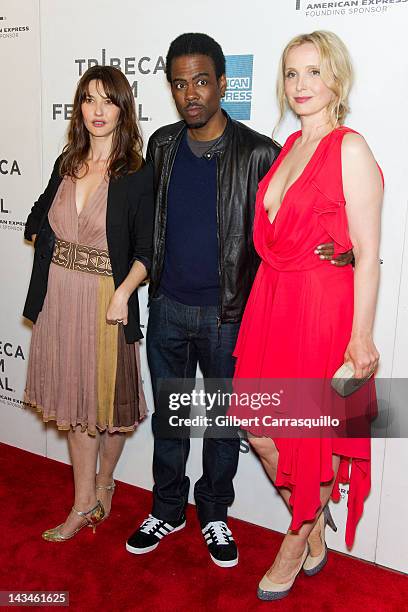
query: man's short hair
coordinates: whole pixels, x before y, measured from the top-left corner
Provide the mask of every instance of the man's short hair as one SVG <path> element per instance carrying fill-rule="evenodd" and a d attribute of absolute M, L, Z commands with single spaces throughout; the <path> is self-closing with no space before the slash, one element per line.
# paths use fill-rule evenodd
<path fill-rule="evenodd" d="M 213 62 L 217 80 L 221 75 L 225 74 L 225 57 L 221 47 L 214 39 L 207 35 L 202 33 L 186 33 L 177 37 L 170 45 L 166 59 L 166 76 L 168 81 L 171 82 L 171 71 L 172 61 L 176 58 L 187 55 L 205 55 L 211 58 Z"/>

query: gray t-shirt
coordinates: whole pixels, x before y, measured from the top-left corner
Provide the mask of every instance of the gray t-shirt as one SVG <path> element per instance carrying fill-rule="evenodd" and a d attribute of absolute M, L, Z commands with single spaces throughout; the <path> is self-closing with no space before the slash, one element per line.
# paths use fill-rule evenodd
<path fill-rule="evenodd" d="M 218 138 L 208 141 L 199 141 L 192 139 L 187 130 L 187 141 L 190 148 L 193 153 L 196 157 L 203 157 L 208 150 L 220 139 Z"/>

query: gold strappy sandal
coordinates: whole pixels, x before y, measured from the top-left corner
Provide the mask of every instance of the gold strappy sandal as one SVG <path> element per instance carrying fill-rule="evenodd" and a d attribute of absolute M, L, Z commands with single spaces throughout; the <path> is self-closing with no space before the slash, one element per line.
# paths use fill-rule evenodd
<path fill-rule="evenodd" d="M 115 491 L 116 485 L 115 481 L 114 480 L 110 485 L 96 485 L 96 491 L 101 490 L 107 491 L 111 493 L 113 498 L 113 495 Z M 102 520 L 106 520 L 109 516 L 110 514 L 110 510 L 107 514 L 106 511 L 104 517 Z"/>
<path fill-rule="evenodd" d="M 74 507 L 72 508 L 72 512 L 74 512 L 86 521 L 82 524 L 70 534 L 66 536 L 62 535 L 61 530 L 64 524 L 63 523 L 54 528 L 49 529 L 42 533 L 42 538 L 47 541 L 54 542 L 62 542 L 70 539 L 76 535 L 83 527 L 87 526 L 92 528 L 95 534 L 96 526 L 105 518 L 105 512 L 102 503 L 98 500 L 96 505 L 90 510 L 85 512 L 79 511 Z"/>

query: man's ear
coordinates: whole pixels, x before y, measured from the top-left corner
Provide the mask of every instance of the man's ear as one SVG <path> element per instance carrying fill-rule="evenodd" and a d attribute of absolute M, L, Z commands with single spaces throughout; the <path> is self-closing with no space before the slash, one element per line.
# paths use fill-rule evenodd
<path fill-rule="evenodd" d="M 225 74 L 224 74 L 219 77 L 218 82 L 219 90 L 220 88 L 221 97 L 224 97 L 227 87 L 227 80 Z"/>

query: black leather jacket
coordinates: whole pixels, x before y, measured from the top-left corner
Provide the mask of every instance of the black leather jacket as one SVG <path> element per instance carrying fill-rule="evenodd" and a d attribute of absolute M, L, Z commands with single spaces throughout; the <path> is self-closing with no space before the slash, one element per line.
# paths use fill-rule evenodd
<path fill-rule="evenodd" d="M 227 124 L 223 135 L 206 154 L 209 159 L 216 155 L 218 184 L 217 193 L 217 216 L 219 252 L 218 256 L 221 293 L 220 298 L 219 320 L 223 323 L 236 322 L 240 320 L 260 261 L 253 246 L 253 225 L 256 193 L 259 181 L 267 172 L 281 150 L 278 144 L 226 115 Z M 149 291 L 150 299 L 156 295 L 162 275 L 165 246 L 167 207 L 167 194 L 170 176 L 178 147 L 187 126 L 181 121 L 174 124 L 162 127 L 153 134 L 149 140 L 147 154 L 147 162 L 153 165 L 156 204 L 154 238 L 154 250 Z"/>

